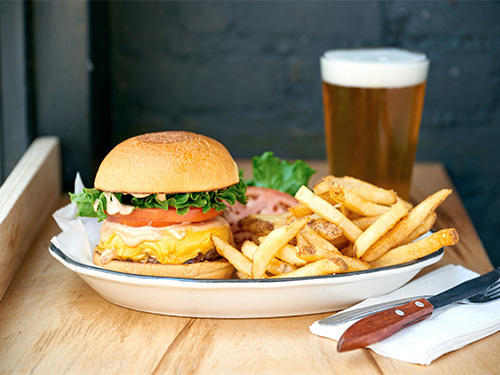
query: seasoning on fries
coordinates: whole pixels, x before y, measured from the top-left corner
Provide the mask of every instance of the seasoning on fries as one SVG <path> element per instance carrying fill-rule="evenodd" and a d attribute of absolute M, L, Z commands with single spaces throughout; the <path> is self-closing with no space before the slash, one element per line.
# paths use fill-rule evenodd
<path fill-rule="evenodd" d="M 404 263 L 427 255 L 444 246 L 452 246 L 458 242 L 458 234 L 454 228 L 444 229 L 420 239 L 434 225 L 437 215 L 435 211 L 452 191 L 444 188 L 428 197 L 414 207 L 399 197 L 394 191 L 384 189 L 351 177 L 325 176 L 315 185 L 312 191 L 305 186 L 300 187 L 295 197 L 299 203 L 288 209 L 288 214 L 272 215 L 249 215 L 238 223 L 242 229 L 252 234 L 253 241 L 247 240 L 238 249 L 216 236 L 211 236 L 217 252 L 235 266 L 237 278 L 245 279 L 302 277 L 359 271 Z"/>

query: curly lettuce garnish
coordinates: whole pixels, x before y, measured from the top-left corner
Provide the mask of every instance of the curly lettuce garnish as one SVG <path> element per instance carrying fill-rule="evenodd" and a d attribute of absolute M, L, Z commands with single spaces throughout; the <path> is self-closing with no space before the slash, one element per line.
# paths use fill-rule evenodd
<path fill-rule="evenodd" d="M 297 159 L 293 164 L 287 161 L 274 156 L 273 152 L 265 152 L 260 156 L 256 156 L 252 158 L 253 178 L 245 181 L 248 186 L 253 186 L 271 188 L 287 193 L 293 196 L 299 189 L 303 185 L 307 186 L 310 178 L 316 171 L 303 161 Z"/>
<path fill-rule="evenodd" d="M 229 205 L 234 205 L 236 201 L 246 205 L 246 184 L 240 171 L 240 179 L 238 183 L 224 189 L 203 192 L 183 193 L 166 194 L 164 199 L 159 199 L 157 194 L 152 194 L 143 198 L 139 198 L 128 194 L 118 193 L 112 193 L 123 205 L 131 205 L 138 209 L 157 208 L 162 208 L 164 209 L 175 208 L 180 216 L 187 213 L 191 207 L 200 208 L 204 214 L 213 208 L 219 212 L 223 210 Z M 72 202 L 77 204 L 79 212 L 77 216 L 93 217 L 97 217 L 99 221 L 106 219 L 107 200 L 104 192 L 94 188 L 84 188 L 81 193 L 74 194 L 70 193 L 70 197 Z"/>

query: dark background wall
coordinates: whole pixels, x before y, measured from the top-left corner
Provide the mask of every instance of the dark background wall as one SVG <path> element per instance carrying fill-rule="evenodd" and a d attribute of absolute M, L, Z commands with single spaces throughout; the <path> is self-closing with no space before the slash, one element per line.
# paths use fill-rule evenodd
<path fill-rule="evenodd" d="M 225 144 L 236 157 L 250 157 L 268 149 L 285 158 L 325 158 L 319 57 L 325 49 L 358 46 L 395 46 L 426 51 L 431 61 L 423 120 L 417 158 L 421 160 L 440 160 L 445 164 L 494 262 L 500 264 L 497 238 L 500 233 L 500 197 L 497 190 L 500 180 L 500 2 L 424 1 L 316 2 L 153 2 L 139 5 L 133 2 L 112 2 L 109 7 L 111 48 L 112 144 L 132 135 L 151 130 L 185 129 L 213 136 Z"/>
<path fill-rule="evenodd" d="M 495 264 L 500 266 L 500 251 L 496 240 L 500 232 L 500 198 L 497 187 L 500 183 L 500 1 L 211 1 L 117 1 L 101 2 L 86 0 L 74 1 L 0 2 L 0 112 L 1 174 L 4 179 L 24 144 L 37 135 L 56 134 L 62 138 L 65 188 L 70 188 L 76 172 L 80 171 L 89 186 L 99 162 L 112 146 L 127 137 L 149 131 L 184 129 L 206 134 L 223 142 L 235 157 L 249 157 L 267 150 L 286 158 L 325 158 L 319 56 L 326 49 L 362 46 L 394 46 L 425 51 L 431 59 L 431 65 L 417 158 L 421 160 L 439 160 L 445 164 Z M 28 114 L 17 113 L 24 124 L 20 131 L 12 125 L 12 97 L 5 94 L 16 92 L 20 108 Z M 15 68 L 12 56 L 24 63 L 25 70 Z M 11 141 L 16 134 L 21 136 L 21 143 Z M 24 37 L 24 48 L 17 48 Z"/>

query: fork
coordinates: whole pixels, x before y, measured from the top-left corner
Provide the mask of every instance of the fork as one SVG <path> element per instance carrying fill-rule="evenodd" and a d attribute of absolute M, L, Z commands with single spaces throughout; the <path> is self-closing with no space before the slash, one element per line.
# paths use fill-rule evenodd
<path fill-rule="evenodd" d="M 318 323 L 322 325 L 333 326 L 339 325 L 352 320 L 357 320 L 377 312 L 393 307 L 398 306 L 413 300 L 423 298 L 428 298 L 433 295 L 423 295 L 421 296 L 413 296 L 381 303 L 348 311 L 341 312 L 321 320 Z M 500 280 L 481 292 L 459 301 L 457 303 L 465 304 L 488 303 L 500 298 Z"/>
<path fill-rule="evenodd" d="M 466 303 L 464 304 L 473 303 L 486 303 L 491 302 L 499 298 L 500 298 L 500 281 L 496 282 L 489 287 L 483 291 L 479 293 L 469 297 L 463 300 L 459 301 L 459 303 Z"/>

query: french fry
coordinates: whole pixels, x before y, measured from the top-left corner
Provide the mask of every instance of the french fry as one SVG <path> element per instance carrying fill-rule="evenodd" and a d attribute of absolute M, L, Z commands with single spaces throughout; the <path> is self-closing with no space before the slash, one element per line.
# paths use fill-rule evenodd
<path fill-rule="evenodd" d="M 336 201 L 340 203 L 351 211 L 367 216 L 374 216 L 382 214 L 388 210 L 388 207 L 371 202 L 359 196 L 349 189 L 339 184 L 334 183 L 330 187 L 329 192 L 332 198 Z"/>
<path fill-rule="evenodd" d="M 298 204 L 292 207 L 288 208 L 288 211 L 296 218 L 298 218 L 310 215 L 314 213 L 312 210 L 305 205 L 301 203 Z"/>
<path fill-rule="evenodd" d="M 329 203 L 316 195 L 306 187 L 302 186 L 294 197 L 313 211 L 325 219 L 339 226 L 342 230 L 345 237 L 353 242 L 361 235 L 362 231 L 351 221 L 338 210 Z"/>
<path fill-rule="evenodd" d="M 347 266 L 343 260 L 338 258 L 331 259 L 322 259 L 312 263 L 306 265 L 293 271 L 275 276 L 271 278 L 285 278 L 315 276 L 319 275 L 323 275 L 346 272 Z"/>
<path fill-rule="evenodd" d="M 340 254 L 333 253 L 323 248 L 318 248 L 313 246 L 309 244 L 310 245 L 304 245 L 296 247 L 298 250 L 297 255 L 308 263 L 314 262 L 321 259 L 328 259 L 334 257 L 340 257 Z"/>
<path fill-rule="evenodd" d="M 251 278 L 242 272 L 237 270 L 235 274 L 235 278 L 238 279 L 249 279 Z"/>
<path fill-rule="evenodd" d="M 377 186 L 362 180 L 356 178 L 351 176 L 342 176 L 344 177 L 339 177 L 336 182 L 346 187 L 351 188 L 374 188 L 378 189 L 379 187 Z"/>
<path fill-rule="evenodd" d="M 353 223 L 358 226 L 361 230 L 365 230 L 377 220 L 381 215 L 376 215 L 378 216 L 364 216 L 354 219 L 352 219 Z"/>
<path fill-rule="evenodd" d="M 275 257 L 279 259 L 284 262 L 296 267 L 301 267 L 307 264 L 307 262 L 303 259 L 299 258 L 297 255 L 297 249 L 288 244 L 284 246 L 277 252 Z"/>
<path fill-rule="evenodd" d="M 330 175 L 322 177 L 320 180 L 319 179 L 313 188 L 313 191 L 315 194 L 320 196 L 325 194 L 329 194 L 329 190 L 330 186 L 334 183 L 340 183 L 338 178 L 334 176 Z"/>
<path fill-rule="evenodd" d="M 297 244 L 296 247 L 298 248 L 302 246 L 306 246 L 309 245 L 306 239 L 303 237 L 302 232 L 305 229 L 303 229 L 297 234 L 296 239 Z"/>
<path fill-rule="evenodd" d="M 334 183 L 339 184 L 343 186 L 348 188 L 371 189 L 378 189 L 385 190 L 385 189 L 370 183 L 351 176 L 344 176 L 340 177 L 330 176 L 326 176 L 321 179 L 317 184 L 320 182 L 326 181 L 331 184 Z M 387 190 L 387 192 L 391 192 L 393 190 Z"/>
<path fill-rule="evenodd" d="M 370 266 L 368 263 L 351 256 L 342 254 L 340 257 L 343 261 L 344 260 L 348 267 L 348 272 L 352 272 L 365 270 L 370 268 Z"/>
<path fill-rule="evenodd" d="M 341 255 L 340 251 L 330 242 L 324 238 L 318 233 L 311 228 L 306 225 L 300 232 L 297 236 L 299 239 L 299 236 L 309 244 L 317 248 L 322 248 L 328 251 L 332 255 Z M 298 246 L 300 246 L 300 241 L 298 241 Z"/>
<path fill-rule="evenodd" d="M 252 240 L 258 245 L 260 245 L 266 236 L 260 236 L 253 239 Z M 296 246 L 296 239 L 294 236 L 288 243 L 288 245 L 292 246 Z M 291 223 L 290 221 L 287 225 Z M 294 220 L 296 220 L 295 218 Z"/>
<path fill-rule="evenodd" d="M 404 204 L 408 211 L 409 211 L 413 209 L 413 205 L 409 202 L 408 202 L 405 200 L 399 197 L 397 198 L 397 202 L 400 202 Z"/>
<path fill-rule="evenodd" d="M 380 188 L 351 188 L 351 191 L 357 195 L 371 202 L 383 205 L 391 205 L 397 203 L 397 194 L 392 190 L 388 190 Z"/>
<path fill-rule="evenodd" d="M 270 274 L 273 275 L 278 275 L 296 270 L 297 268 L 286 263 L 278 260 L 279 259 L 273 259 L 270 263 L 266 271 Z"/>
<path fill-rule="evenodd" d="M 340 253 L 334 253 L 324 248 L 314 246 L 310 244 L 308 245 L 298 246 L 297 248 L 298 250 L 297 255 L 309 263 L 311 263 L 323 259 L 339 258 L 345 260 L 343 259 L 345 256 Z M 348 266 L 347 261 L 346 264 Z M 348 269 L 349 271 L 349 266 Z M 370 267 L 365 267 L 368 268 Z"/>
<path fill-rule="evenodd" d="M 430 231 L 435 222 L 437 218 L 437 214 L 434 212 L 432 212 L 417 229 L 414 230 L 405 240 L 400 243 L 400 247 L 402 245 L 408 244 L 414 241 L 429 231 Z"/>
<path fill-rule="evenodd" d="M 350 212 L 348 208 L 342 205 L 331 196 L 330 191 L 331 186 L 335 184 L 340 184 L 339 178 L 332 176 L 327 176 L 318 181 L 314 187 L 313 192 L 320 197 L 328 202 L 333 205 L 347 217 Z"/>
<path fill-rule="evenodd" d="M 319 195 L 326 193 L 331 185 L 335 183 L 347 188 L 359 196 L 371 202 L 386 205 L 390 205 L 396 203 L 398 199 L 396 192 L 382 188 L 364 181 L 348 176 L 341 177 L 327 176 L 319 180 L 314 187 L 314 192 Z"/>
<path fill-rule="evenodd" d="M 342 229 L 338 226 L 326 220 L 322 219 L 316 219 L 310 221 L 306 226 L 310 228 L 321 235 L 321 236 L 330 241 L 335 239 L 342 235 Z"/>
<path fill-rule="evenodd" d="M 346 246 L 350 243 L 348 239 L 343 235 L 329 242 L 338 249 L 341 249 Z"/>
<path fill-rule="evenodd" d="M 334 201 L 332 202 L 333 199 L 330 196 L 330 200 L 326 199 L 325 200 L 331 204 L 340 211 L 343 215 L 351 220 L 350 217 L 352 213 L 346 206 L 338 204 L 338 203 Z"/>
<path fill-rule="evenodd" d="M 239 271 L 236 271 L 235 276 L 236 279 L 240 279 L 245 280 L 251 279 L 251 278 L 247 276 L 243 273 Z M 261 278 L 269 278 L 267 277 L 269 276 L 265 275 Z"/>
<path fill-rule="evenodd" d="M 352 244 L 350 244 L 344 247 L 340 250 L 342 254 L 348 257 L 352 258 L 357 259 L 356 256 L 354 249 L 354 245 Z"/>
<path fill-rule="evenodd" d="M 252 241 L 247 240 L 246 242 L 245 240 L 241 246 L 241 251 L 248 259 L 253 260 L 254 254 L 258 247 L 258 245 Z"/>
<path fill-rule="evenodd" d="M 317 195 L 332 205 L 340 211 L 341 211 L 346 217 L 349 211 L 345 206 L 343 206 L 333 199 L 329 193 L 324 193 L 326 194 Z"/>
<path fill-rule="evenodd" d="M 252 261 L 244 255 L 238 250 L 226 242 L 216 235 L 212 235 L 211 238 L 214 243 L 216 250 L 219 254 L 225 258 L 234 266 L 236 270 L 241 272 L 250 278 L 251 274 L 252 266 Z"/>
<path fill-rule="evenodd" d="M 260 278 L 264 275 L 269 264 L 279 250 L 284 246 L 306 225 L 310 218 L 305 217 L 296 220 L 291 223 L 275 229 L 265 237 L 257 249 L 253 259 L 252 274 L 252 278 Z"/>
<path fill-rule="evenodd" d="M 361 258 L 368 249 L 379 239 L 386 233 L 404 216 L 408 213 L 406 207 L 401 202 L 394 205 L 387 211 L 383 214 L 358 237 L 354 244 L 354 251 L 357 258 Z"/>
<path fill-rule="evenodd" d="M 325 258 L 338 257 L 345 261 L 348 267 L 349 272 L 369 269 L 369 264 L 353 257 L 344 255 L 333 245 L 313 230 L 305 226 L 297 236 L 297 237 L 302 236 L 305 241 L 307 241 L 307 245 L 302 248 L 298 245 L 298 256 L 310 262 Z"/>
<path fill-rule="evenodd" d="M 423 257 L 436 251 L 443 246 L 451 246 L 457 243 L 459 239 L 457 231 L 453 228 L 449 229 L 443 229 L 425 238 L 415 242 L 395 248 L 389 251 L 377 260 L 371 263 L 371 268 L 376 268 L 399 264 Z"/>
<path fill-rule="evenodd" d="M 275 275 L 286 272 L 289 272 L 297 268 L 293 266 L 277 259 L 273 258 L 270 262 L 266 270 L 269 273 Z M 247 258 L 252 259 L 254 258 L 256 250 L 258 249 L 258 246 L 254 243 L 250 241 L 245 241 L 242 245 L 242 252 Z"/>
<path fill-rule="evenodd" d="M 442 203 L 451 192 L 451 189 L 443 189 L 428 197 L 414 208 L 390 230 L 371 247 L 365 252 L 361 259 L 370 263 L 381 257 L 384 254 L 392 248 L 396 247 L 416 229 L 425 219 L 433 211 Z"/>

